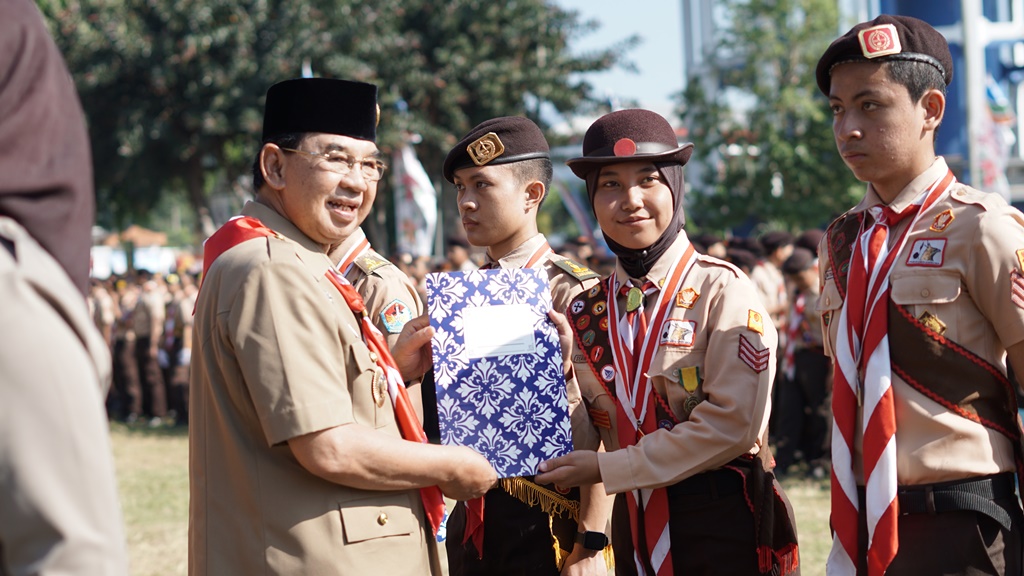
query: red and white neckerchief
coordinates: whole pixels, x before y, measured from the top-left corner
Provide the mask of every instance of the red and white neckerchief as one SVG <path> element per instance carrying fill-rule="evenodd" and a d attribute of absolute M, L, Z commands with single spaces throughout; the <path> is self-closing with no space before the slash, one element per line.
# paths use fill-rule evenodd
<path fill-rule="evenodd" d="M 890 292 L 889 278 L 895 260 L 906 245 L 908 237 L 923 213 L 944 197 L 955 180 L 952 172 L 948 171 L 899 214 L 884 206 L 878 205 L 868 209 L 875 222 L 870 226 L 865 218 L 854 247 L 848 282 L 848 292 L 839 317 L 834 376 L 831 496 L 834 539 L 827 565 L 829 575 L 855 575 L 857 571 L 859 501 L 853 459 L 858 406 L 862 406 L 862 468 L 866 486 L 865 509 L 868 530 L 867 563 L 869 576 L 882 576 L 898 551 L 897 517 L 899 512 L 897 497 L 896 425 L 887 327 Z M 912 215 L 912 220 L 895 242 L 887 242 L 889 227 Z"/>
<path fill-rule="evenodd" d="M 625 329 L 618 303 L 618 288 L 624 284 L 614 272 L 608 280 L 609 333 L 615 371 L 616 401 L 619 408 L 616 412 L 620 448 L 635 445 L 641 436 L 657 431 L 654 401 L 653 384 L 648 372 L 659 343 L 663 326 L 674 304 L 676 294 L 696 260 L 693 247 L 683 236 L 686 243 L 682 254 L 670 267 L 664 285 L 660 287 L 649 325 L 645 331 L 640 331 L 638 326 Z M 663 488 L 630 491 L 627 499 L 634 546 L 634 560 L 639 574 L 645 573 L 643 560 L 640 555 L 645 554 L 657 576 L 673 575 L 669 522 L 667 491 Z M 638 510 L 643 509 L 646 550 L 639 550 Z"/>
<path fill-rule="evenodd" d="M 370 249 L 370 244 L 364 232 L 361 228 L 357 228 L 353 235 L 359 238 L 344 255 L 336 269 L 344 276 L 348 276 L 347 275 L 355 261 L 355 260 L 367 253 Z"/>
<path fill-rule="evenodd" d="M 466 501 L 467 517 L 463 537 L 463 544 L 470 540 L 472 540 L 479 556 L 482 560 L 484 532 L 484 496 Z M 553 252 L 548 242 L 544 241 L 540 247 L 530 256 L 523 268 L 528 269 L 534 268 L 545 254 Z M 496 260 L 486 263 L 481 269 L 500 269 L 500 263 Z"/>
<path fill-rule="evenodd" d="M 340 272 L 330 269 L 326 273 L 328 280 L 339 290 L 349 307 L 359 320 L 363 339 L 367 347 L 376 355 L 376 363 L 384 372 L 397 423 L 403 439 L 426 444 L 428 441 L 422 425 L 414 411 L 400 372 L 385 342 L 384 337 L 370 320 L 363 300 L 354 287 Z M 436 486 L 420 487 L 420 493 L 426 515 L 435 536 L 444 516 L 444 504 L 441 490 Z"/>
<path fill-rule="evenodd" d="M 806 308 L 806 296 L 801 292 L 797 292 L 786 326 L 787 339 L 783 362 L 783 372 L 786 378 L 791 382 L 795 379 L 795 351 L 796 341 L 799 339 L 804 320 L 804 315 Z"/>

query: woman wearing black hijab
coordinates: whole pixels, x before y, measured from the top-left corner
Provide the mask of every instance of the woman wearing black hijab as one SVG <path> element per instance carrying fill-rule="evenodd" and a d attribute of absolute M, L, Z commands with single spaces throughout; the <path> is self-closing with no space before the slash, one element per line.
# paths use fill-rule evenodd
<path fill-rule="evenodd" d="M 607 452 L 578 451 L 542 464 L 539 480 L 565 487 L 603 481 L 606 491 L 617 494 L 613 516 L 613 545 L 617 574 L 791 574 L 799 572 L 795 532 L 785 496 L 772 475 L 767 436 L 771 384 L 774 376 L 777 334 L 748 277 L 730 264 L 695 252 L 685 234 L 683 167 L 692 153 L 692 144 L 680 144 L 667 120 L 648 110 L 622 110 L 603 116 L 590 127 L 583 141 L 583 156 L 566 162 L 576 175 L 585 180 L 594 212 L 617 262 L 613 274 L 571 303 L 567 316 L 575 334 L 574 368 Z"/>

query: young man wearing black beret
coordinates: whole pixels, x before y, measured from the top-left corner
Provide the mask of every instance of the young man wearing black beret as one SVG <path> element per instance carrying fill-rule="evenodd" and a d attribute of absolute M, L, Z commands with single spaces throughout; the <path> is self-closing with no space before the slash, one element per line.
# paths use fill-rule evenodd
<path fill-rule="evenodd" d="M 447 155 L 443 168 L 444 177 L 456 186 L 459 210 L 469 243 L 486 249 L 485 268 L 532 268 L 544 270 L 549 279 L 554 309 L 562 314 L 574 296 L 597 283 L 598 275 L 580 264 L 555 253 L 537 227 L 536 218 L 551 181 L 552 168 L 547 141 L 536 124 L 524 117 L 499 117 L 483 122 L 471 130 Z M 553 486 L 538 486 L 529 478 L 502 479 L 500 486 L 488 492 L 482 502 L 459 503 L 448 522 L 447 549 L 451 576 L 518 574 L 542 576 L 562 574 L 595 574 L 606 570 L 602 549 L 608 544 L 604 532 L 612 503 L 599 484 L 563 493 Z M 571 373 L 567 377 L 567 392 L 575 447 L 596 447 L 599 443 Z"/>
<path fill-rule="evenodd" d="M 834 362 L 832 511 L 833 545 L 827 568 L 828 574 L 1021 574 L 1023 512 L 1014 491 L 1014 472 L 1021 470 L 1020 430 L 1013 384 L 1006 377 L 1007 358 L 1017 374 L 1024 374 L 1024 217 L 999 197 L 961 184 L 935 151 L 934 141 L 946 108 L 945 88 L 952 80 L 953 60 L 945 38 L 928 24 L 915 18 L 885 15 L 858 25 L 830 45 L 815 69 L 819 88 L 829 99 L 837 148 L 854 175 L 868 185 L 862 202 L 832 223 L 819 248 L 821 294 L 819 301 L 827 350 Z"/>

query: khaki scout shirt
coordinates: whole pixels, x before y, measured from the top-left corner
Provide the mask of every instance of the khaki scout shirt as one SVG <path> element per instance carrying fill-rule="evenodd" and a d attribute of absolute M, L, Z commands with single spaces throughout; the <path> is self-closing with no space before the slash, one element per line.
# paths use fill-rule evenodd
<path fill-rule="evenodd" d="M 356 259 L 347 271 L 340 270 L 353 285 L 364 300 L 370 319 L 386 338 L 389 347 L 393 347 L 406 321 L 424 314 L 424 308 L 421 298 L 407 275 L 396 266 L 371 248 L 365 255 Z M 330 257 L 335 266 L 341 265 L 340 261 L 350 249 L 365 239 L 365 234 L 360 228 L 331 252 Z M 406 309 L 408 315 L 407 320 L 393 315 L 395 311 Z"/>
<path fill-rule="evenodd" d="M 548 251 L 534 264 L 533 268 L 542 268 L 548 276 L 553 308 L 557 312 L 564 314 L 570 301 L 584 290 L 596 285 L 599 281 L 597 277 L 581 280 L 555 263 L 568 260 L 552 251 Z M 566 382 L 568 404 L 574 445 L 576 449 L 595 449 L 600 439 L 595 435 L 585 408 L 582 404 L 582 397 L 576 378 L 568 378 Z M 537 234 L 496 261 L 487 256 L 486 265 L 505 269 L 524 268 L 531 258 L 547 241 L 543 234 Z"/>
<path fill-rule="evenodd" d="M 377 368 L 363 342 L 357 320 L 325 273 L 332 265 L 323 250 L 283 217 L 262 204 L 248 203 L 241 213 L 258 218 L 278 236 L 249 240 L 224 252 L 209 268 L 198 298 L 191 372 L 189 565 L 191 575 L 315 574 L 322 575 L 389 574 L 413 575 L 430 574 L 435 543 L 426 526 L 419 492 L 362 490 L 334 484 L 311 474 L 297 462 L 287 443 L 290 438 L 354 422 L 394 437 L 401 437 L 389 398 L 376 402 L 373 385 Z"/>
<path fill-rule="evenodd" d="M 84 297 L 58 262 L 13 220 L 0 215 L 0 327 L 0 463 L 0 574 L 50 576 L 58 574 L 128 575 L 128 559 L 104 403 L 112 369 L 109 348 L 90 319 Z"/>
<path fill-rule="evenodd" d="M 749 277 L 766 308 L 771 309 L 782 306 L 784 310 L 771 316 L 777 330 L 781 329 L 785 323 L 788 298 L 784 276 L 777 266 L 768 260 L 764 260 L 752 269 Z"/>
<path fill-rule="evenodd" d="M 996 194 L 987 194 L 956 182 L 950 194 L 921 215 L 894 263 L 890 278 L 892 299 L 918 317 L 930 312 L 945 326 L 944 335 L 1005 372 L 1005 348 L 1024 340 L 1024 309 L 1013 302 L 1010 272 L 1021 271 L 1024 260 L 1017 255 L 1024 246 L 1024 217 Z M 914 389 L 893 373 L 892 378 L 896 415 L 897 476 L 899 484 L 912 485 L 945 481 L 1014 470 L 1014 460 L 1010 442 L 998 433 L 951 412 Z M 825 329 L 827 354 L 834 356 L 839 317 L 843 303 L 831 271 L 826 234 L 818 248 L 822 286 L 818 307 Z M 906 208 L 924 190 L 947 173 L 947 165 L 940 156 L 929 169 L 909 183 L 890 206 L 897 211 Z M 862 411 L 858 410 L 854 451 L 854 465 L 858 480 L 863 480 L 860 468 L 862 439 L 860 435 Z M 870 185 L 863 200 L 851 212 L 862 212 L 882 202 Z M 892 244 L 911 223 L 908 217 L 887 235 Z M 972 383 L 964 382 L 965 396 L 970 393 Z M 872 223 L 870 215 L 864 215 L 868 226 Z M 901 344 L 890 340 L 890 347 Z"/>
<path fill-rule="evenodd" d="M 598 430 L 608 452 L 597 454 L 601 475 L 607 493 L 618 493 L 643 488 L 650 489 L 671 485 L 699 473 L 717 468 L 744 454 L 756 454 L 765 443 L 770 406 L 770 395 L 776 364 L 777 333 L 750 280 L 735 267 L 715 258 L 695 253 L 696 262 L 682 281 L 680 293 L 693 289 L 697 299 L 683 302 L 693 307 L 685 308 L 673 294 L 668 318 L 687 322 L 694 332 L 680 341 L 661 340 L 653 358 L 649 373 L 657 393 L 665 399 L 680 422 L 670 430 L 660 429 L 643 437 L 634 446 L 620 447 L 617 433 L 616 404 L 588 365 L 578 344 L 573 353 L 574 368 L 584 395 L 592 408 L 609 412 L 611 427 Z M 665 279 L 674 260 L 682 255 L 688 242 L 683 232 L 679 238 L 655 264 L 646 278 L 657 284 Z M 695 393 L 703 400 L 688 415 L 684 407 L 689 395 L 680 381 L 680 368 L 697 367 L 702 379 Z M 739 353 L 742 337 L 757 350 L 768 352 L 768 357 L 755 368 L 743 360 Z M 647 297 L 646 313 L 653 312 L 656 294 Z M 615 268 L 619 278 L 627 278 L 620 262 Z M 625 310 L 625 297 L 619 296 L 619 308 Z"/>

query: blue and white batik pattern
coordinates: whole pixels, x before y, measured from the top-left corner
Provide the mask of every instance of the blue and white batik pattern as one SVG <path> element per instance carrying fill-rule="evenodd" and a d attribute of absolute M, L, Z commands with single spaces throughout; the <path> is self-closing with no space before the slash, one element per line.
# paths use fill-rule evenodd
<path fill-rule="evenodd" d="M 435 334 L 432 341 L 433 364 L 437 397 L 438 418 L 442 443 L 469 446 L 485 456 L 502 478 L 535 475 L 539 462 L 571 452 L 572 446 L 565 385 L 557 331 L 546 316 L 552 306 L 547 277 L 542 271 L 527 269 L 497 269 L 427 275 L 428 311 Z M 535 352 L 471 358 L 466 346 L 464 316 L 467 309 L 511 304 L 522 305 L 531 314 Z M 492 330 L 501 331 L 503 327 L 495 324 Z"/>

